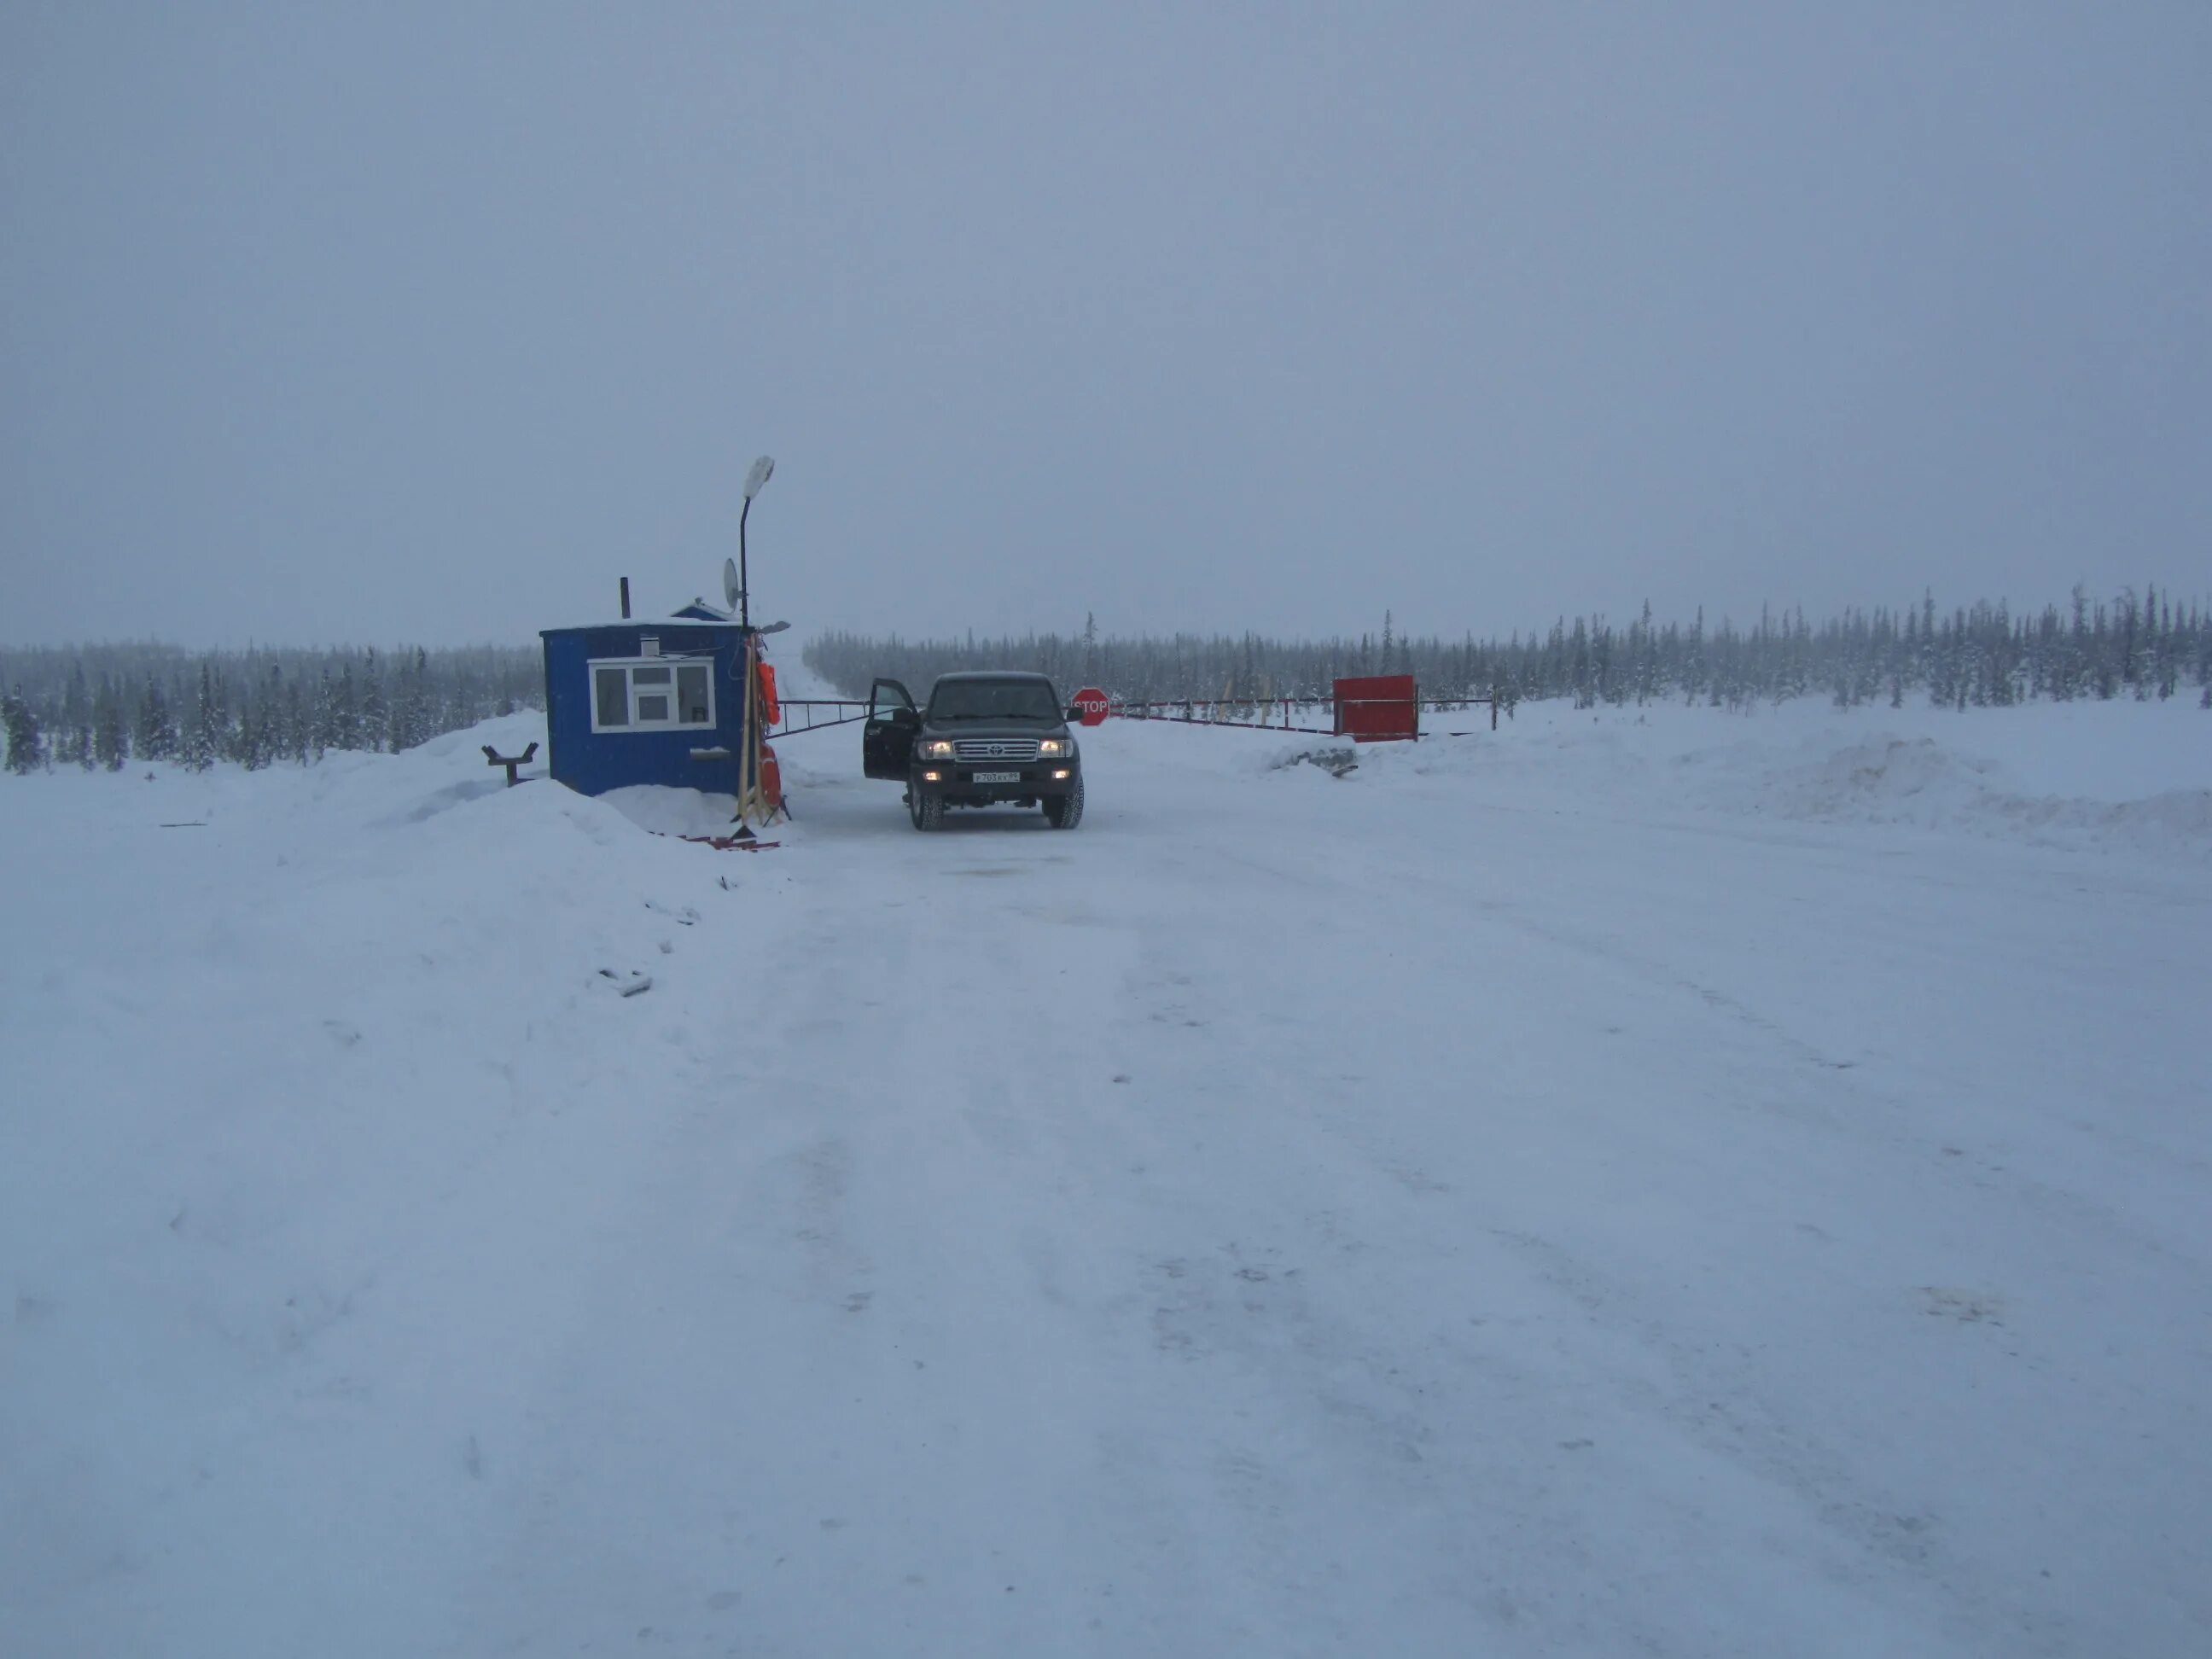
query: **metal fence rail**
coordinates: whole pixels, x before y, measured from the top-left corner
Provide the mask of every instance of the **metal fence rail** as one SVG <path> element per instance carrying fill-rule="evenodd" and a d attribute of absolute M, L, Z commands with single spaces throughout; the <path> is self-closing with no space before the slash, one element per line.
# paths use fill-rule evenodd
<path fill-rule="evenodd" d="M 1110 715 L 1135 720 L 1158 720 L 1185 724 L 1237 726 L 1319 735 L 1347 735 L 1338 717 L 1342 708 L 1370 706 L 1405 707 L 1407 700 L 1396 698 L 1276 698 L 1225 697 L 1179 699 L 1112 703 Z M 1463 711 L 1477 706 L 1488 707 L 1491 730 L 1498 727 L 1498 702 L 1492 697 L 1423 697 L 1411 700 L 1419 711 Z"/>
<path fill-rule="evenodd" d="M 867 700 L 843 699 L 779 699 L 778 720 L 768 727 L 767 735 L 771 738 L 865 720 L 872 706 Z M 804 723 L 794 723 L 792 711 L 800 711 L 805 717 Z M 856 712 L 840 712 L 834 714 L 823 714 L 824 710 Z"/>
<path fill-rule="evenodd" d="M 1296 734 L 1346 735 L 1337 718 L 1341 708 L 1372 705 L 1405 706 L 1405 699 L 1302 697 L 1273 698 L 1231 697 L 1117 702 L 1109 704 L 1109 718 L 1280 731 Z M 770 738 L 866 721 L 872 707 L 866 699 L 781 699 L 778 720 L 767 728 Z M 1489 697 L 1424 697 L 1413 700 L 1419 711 L 1457 712 L 1487 706 L 1491 730 L 1498 729 L 1498 702 Z"/>

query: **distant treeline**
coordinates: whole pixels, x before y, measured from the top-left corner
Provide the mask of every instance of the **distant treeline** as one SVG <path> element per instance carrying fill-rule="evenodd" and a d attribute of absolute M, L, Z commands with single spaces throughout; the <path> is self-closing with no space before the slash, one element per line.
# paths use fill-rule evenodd
<path fill-rule="evenodd" d="M 1065 692 L 1095 684 L 1126 702 L 1324 697 L 1333 678 L 1362 673 L 1413 672 L 1427 696 L 1494 698 L 1508 711 L 1520 702 L 1570 698 L 1579 708 L 1677 699 L 1730 708 L 1818 695 L 1844 708 L 1923 697 L 1942 707 L 2000 706 L 2035 699 L 2166 699 L 2190 687 L 2212 709 L 2212 608 L 2149 586 L 2094 602 L 2078 586 L 2068 605 L 2016 614 L 2000 600 L 1940 612 L 1931 594 L 1912 606 L 1850 611 L 1814 624 L 1801 609 L 1761 612 L 1755 623 L 1654 621 L 1649 605 L 1625 628 L 1601 615 L 1556 621 L 1547 634 L 1483 639 L 1401 635 L 1387 612 L 1380 632 L 1295 641 L 1246 635 L 1105 637 L 1090 618 L 1079 633 L 919 641 L 833 631 L 808 643 L 803 661 L 843 695 L 860 697 L 878 674 L 899 678 L 921 694 L 939 673 L 969 668 L 1026 667 L 1049 673 Z M 223 759 L 251 768 L 314 761 L 332 749 L 396 751 L 489 717 L 543 705 L 543 660 L 537 647 L 191 652 L 172 645 L 128 643 L 0 651 L 8 769 L 20 773 L 59 764 L 118 769 L 134 758 L 173 760 L 200 769 Z"/>
<path fill-rule="evenodd" d="M 63 763 L 118 770 L 133 759 L 173 760 L 202 770 L 223 759 L 252 769 L 283 763 L 311 763 L 332 749 L 398 751 L 493 715 L 543 704 L 543 659 L 537 647 L 407 648 L 388 654 L 371 649 L 290 650 L 199 653 L 150 642 L 0 652 L 8 769 L 21 773 Z"/>
<path fill-rule="evenodd" d="M 921 641 L 834 632 L 817 638 L 804 651 L 805 663 L 847 696 L 862 696 L 878 674 L 901 679 L 919 696 L 940 672 L 1008 666 L 1048 672 L 1064 691 L 1094 685 L 1124 702 L 1325 697 L 1330 681 L 1346 675 L 1410 672 L 1426 696 L 1494 698 L 1507 710 L 1523 700 L 1571 699 L 1577 708 L 1678 700 L 1731 708 L 1818 695 L 1844 708 L 1923 697 L 1940 706 L 1999 706 L 2034 699 L 2169 698 L 2187 685 L 2212 709 L 2212 610 L 2150 586 L 2096 602 L 2077 586 L 2069 605 L 2015 614 L 2001 600 L 1940 612 L 1932 594 L 1905 608 L 1851 609 L 1815 624 L 1800 610 L 1761 612 L 1755 623 L 1656 621 L 1647 603 L 1636 620 L 1619 627 L 1602 615 L 1555 621 L 1547 633 L 1485 639 L 1400 635 L 1387 612 L 1380 633 L 1309 641 L 1224 635 L 1103 637 L 1091 618 L 1079 634 Z"/>

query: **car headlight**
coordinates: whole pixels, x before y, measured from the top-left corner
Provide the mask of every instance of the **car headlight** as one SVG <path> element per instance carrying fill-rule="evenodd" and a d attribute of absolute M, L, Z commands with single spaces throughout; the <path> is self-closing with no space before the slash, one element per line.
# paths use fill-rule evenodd
<path fill-rule="evenodd" d="M 954 743 L 950 740 L 938 739 L 921 742 L 919 750 L 924 759 L 951 759 L 955 755 Z"/>
<path fill-rule="evenodd" d="M 1041 741 L 1039 746 L 1040 756 L 1043 757 L 1063 757 L 1072 755 L 1074 750 L 1074 744 L 1073 738 L 1045 738 Z"/>

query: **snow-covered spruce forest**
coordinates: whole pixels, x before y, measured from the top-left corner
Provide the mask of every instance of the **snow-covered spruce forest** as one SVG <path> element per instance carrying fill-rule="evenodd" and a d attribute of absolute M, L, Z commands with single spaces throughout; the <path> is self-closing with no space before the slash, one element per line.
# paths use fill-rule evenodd
<path fill-rule="evenodd" d="M 1401 635 L 1388 614 L 1379 631 L 1320 640 L 1279 640 L 1255 634 L 1123 638 L 1102 635 L 1090 618 L 1079 633 L 920 641 L 830 630 L 805 647 L 804 664 L 842 696 L 864 696 L 873 677 L 892 675 L 920 691 L 939 673 L 974 667 L 1034 666 L 1069 689 L 1096 684 L 1125 702 L 1321 696 L 1339 675 L 1411 672 L 1431 696 L 1497 697 L 1502 706 L 1562 698 L 1581 708 L 1682 699 L 1729 708 L 1818 696 L 1844 708 L 1923 700 L 1942 706 L 2003 706 L 2034 700 L 2166 699 L 2184 694 L 2212 708 L 2212 605 L 2151 586 L 2098 603 L 2077 587 L 2068 605 L 2014 614 L 2002 601 L 1938 611 L 1932 597 L 1911 608 L 1856 610 L 1815 624 L 1798 608 L 1741 626 L 1729 620 L 1655 623 L 1649 607 L 1624 629 L 1599 616 L 1557 620 L 1547 634 L 1485 639 Z M 397 752 L 485 719 L 543 705 L 542 660 L 535 646 L 197 651 L 150 642 L 0 651 L 9 769 L 21 772 L 67 764 L 118 769 L 133 758 L 179 760 L 189 765 L 310 763 L 331 750 Z"/>
<path fill-rule="evenodd" d="M 2099 603 L 2077 586 L 2067 605 L 2014 613 L 2002 600 L 1939 611 L 1932 595 L 1904 609 L 1851 610 L 1816 624 L 1798 608 L 1741 626 L 1729 620 L 1655 623 L 1649 605 L 1625 628 L 1598 616 L 1555 621 L 1547 633 L 1486 639 L 1401 635 L 1387 613 L 1379 633 L 1290 641 L 1251 635 L 1123 639 L 1101 635 L 1090 618 L 1080 634 L 921 641 L 830 631 L 806 646 L 805 663 L 845 696 L 864 696 L 873 676 L 895 676 L 918 692 L 939 673 L 968 668 L 1021 666 L 1046 672 L 1066 688 L 1095 684 L 1125 702 L 1321 696 L 1337 676 L 1410 672 L 1431 696 L 1496 697 L 1507 709 L 1519 702 L 1570 698 L 1578 708 L 1675 699 L 1731 708 L 1817 695 L 1844 708 L 1921 698 L 1942 706 L 2000 706 L 2040 699 L 2169 698 L 2185 690 L 2212 708 L 2212 607 L 2198 598 L 2180 601 L 2154 585 Z"/>
<path fill-rule="evenodd" d="M 132 758 L 175 760 L 201 770 L 222 759 L 253 769 L 284 762 L 309 764 L 331 750 L 400 752 L 433 737 L 543 702 L 543 658 L 536 647 L 406 647 L 388 655 L 373 649 L 290 650 L 199 653 L 152 642 L 0 651 L 9 769 L 23 773 L 60 763 L 118 770 Z"/>

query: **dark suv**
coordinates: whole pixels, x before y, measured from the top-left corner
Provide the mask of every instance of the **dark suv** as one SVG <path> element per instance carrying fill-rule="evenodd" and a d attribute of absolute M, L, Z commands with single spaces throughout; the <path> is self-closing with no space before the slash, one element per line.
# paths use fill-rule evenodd
<path fill-rule="evenodd" d="M 1041 805 L 1047 821 L 1055 829 L 1072 830 L 1080 823 L 1085 799 L 1079 753 L 1067 721 L 1076 711 L 1064 708 L 1050 679 L 1038 673 L 989 672 L 946 674 L 936 680 L 926 710 L 918 710 L 906 687 L 893 679 L 875 680 L 864 731 L 864 772 L 871 778 L 904 781 L 911 819 L 917 830 L 940 828 L 945 808 L 1009 803 L 1020 806 Z"/>

